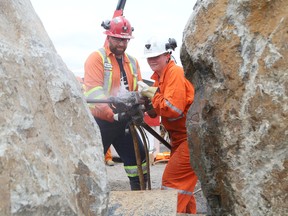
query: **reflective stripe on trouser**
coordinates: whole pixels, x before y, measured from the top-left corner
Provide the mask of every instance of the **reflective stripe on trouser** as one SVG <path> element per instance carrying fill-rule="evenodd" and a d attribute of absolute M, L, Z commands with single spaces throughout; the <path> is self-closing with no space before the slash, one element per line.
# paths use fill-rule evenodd
<path fill-rule="evenodd" d="M 166 187 L 162 185 L 161 188 L 163 190 L 177 190 L 178 194 L 177 201 L 177 212 L 180 213 L 187 213 L 196 214 L 197 210 L 196 205 L 196 201 L 194 196 L 192 191 L 178 190 L 175 188 Z"/>
<path fill-rule="evenodd" d="M 173 153 L 169 160 L 168 164 L 167 164 L 163 174 L 162 181 L 162 189 L 175 189 L 178 191 L 177 212 L 180 213 L 189 213 L 196 214 L 196 202 L 193 193 L 196 184 L 198 179 L 192 168 L 191 169 L 189 151 L 187 141 L 179 145 L 176 149 L 172 149 Z"/>
<path fill-rule="evenodd" d="M 125 130 L 128 122 L 119 122 L 115 121 L 111 123 L 104 120 L 98 119 L 100 118 L 95 118 L 96 121 L 100 129 L 101 133 L 102 141 L 104 149 L 104 154 L 106 153 L 111 144 L 113 144 L 114 148 L 118 154 L 124 164 L 125 170 L 130 181 L 131 182 L 139 181 L 137 169 L 137 165 L 134 148 L 134 145 L 130 129 L 127 133 Z M 143 170 L 143 174 L 147 173 L 147 168 L 145 158 L 145 152 L 143 144 L 140 138 L 138 137 L 139 148 L 140 152 Z"/>
<path fill-rule="evenodd" d="M 124 168 L 126 172 L 128 177 L 138 177 L 139 175 L 137 165 L 135 167 L 135 165 L 133 166 L 124 166 Z M 145 162 L 143 162 L 142 165 L 143 174 L 146 174 L 147 172 L 147 163 Z"/>

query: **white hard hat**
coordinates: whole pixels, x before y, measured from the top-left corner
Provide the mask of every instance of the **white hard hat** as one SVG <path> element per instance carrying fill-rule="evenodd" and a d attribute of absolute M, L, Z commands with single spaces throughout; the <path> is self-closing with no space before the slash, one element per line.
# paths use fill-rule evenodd
<path fill-rule="evenodd" d="M 154 37 L 149 39 L 148 39 L 146 43 L 145 42 L 144 53 L 144 57 L 146 58 L 155 57 L 168 52 L 172 53 L 172 52 L 177 46 L 176 40 L 172 38 L 166 39 L 167 40 L 159 39 Z"/>

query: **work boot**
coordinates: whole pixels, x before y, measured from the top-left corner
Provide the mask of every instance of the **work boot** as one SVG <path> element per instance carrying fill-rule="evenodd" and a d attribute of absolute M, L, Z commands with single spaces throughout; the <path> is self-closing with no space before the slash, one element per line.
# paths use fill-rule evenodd
<path fill-rule="evenodd" d="M 137 190 L 141 190 L 140 184 L 139 177 L 132 177 L 134 178 L 130 178 L 130 187 L 132 191 Z M 144 179 L 145 183 L 144 190 L 146 190 L 147 184 L 147 174 L 144 174 Z"/>
<path fill-rule="evenodd" d="M 114 166 L 115 164 L 113 160 L 107 160 L 106 163 L 106 165 L 110 166 Z"/>

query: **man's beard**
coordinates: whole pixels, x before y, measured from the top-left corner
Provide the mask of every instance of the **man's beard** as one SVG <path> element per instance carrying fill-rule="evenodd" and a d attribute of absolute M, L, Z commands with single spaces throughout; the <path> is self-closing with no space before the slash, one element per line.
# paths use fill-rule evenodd
<path fill-rule="evenodd" d="M 125 47 L 124 49 L 120 51 L 121 50 L 117 50 L 117 48 L 112 46 L 112 48 L 110 45 L 110 48 L 111 52 L 117 56 L 123 55 L 126 49 Z"/>

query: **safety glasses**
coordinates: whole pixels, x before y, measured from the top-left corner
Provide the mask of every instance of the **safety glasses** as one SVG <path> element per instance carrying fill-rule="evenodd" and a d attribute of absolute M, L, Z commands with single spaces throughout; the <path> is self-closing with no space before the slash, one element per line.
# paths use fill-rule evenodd
<path fill-rule="evenodd" d="M 122 38 L 112 37 L 110 35 L 110 37 L 114 42 L 118 43 L 123 42 L 123 43 L 127 43 L 131 40 L 129 39 Z"/>

